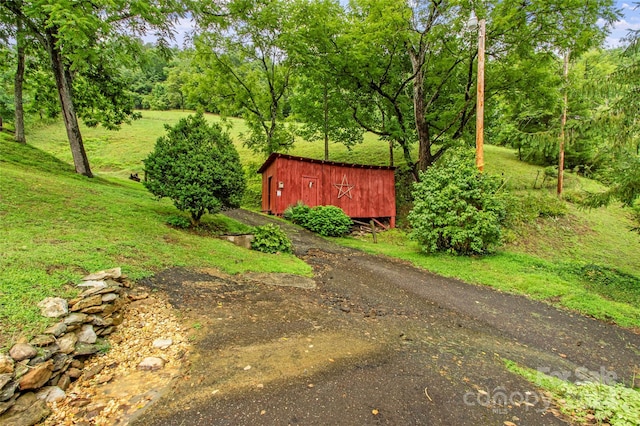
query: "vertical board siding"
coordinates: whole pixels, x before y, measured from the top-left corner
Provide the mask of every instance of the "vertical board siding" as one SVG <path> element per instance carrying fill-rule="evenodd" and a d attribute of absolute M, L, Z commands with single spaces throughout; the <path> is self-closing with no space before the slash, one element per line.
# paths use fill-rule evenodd
<path fill-rule="evenodd" d="M 304 201 L 312 207 L 316 205 L 332 205 L 342 208 L 349 217 L 356 218 L 395 218 L 395 193 L 394 172 L 393 168 L 380 168 L 319 161 L 292 157 L 281 154 L 272 154 L 259 171 L 262 175 L 262 210 L 274 214 L 281 215 L 288 206 Z M 272 177 L 272 184 L 270 189 L 267 181 Z M 313 186 L 309 189 L 309 182 L 313 182 Z M 281 181 L 284 188 L 278 188 Z M 277 191 L 281 191 L 281 195 L 277 196 Z M 269 205 L 269 196 L 273 202 Z"/>

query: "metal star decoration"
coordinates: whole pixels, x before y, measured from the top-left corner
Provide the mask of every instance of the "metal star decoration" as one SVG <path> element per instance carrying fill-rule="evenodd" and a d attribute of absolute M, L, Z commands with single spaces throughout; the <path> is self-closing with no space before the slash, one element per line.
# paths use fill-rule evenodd
<path fill-rule="evenodd" d="M 342 183 L 338 184 L 333 184 L 338 190 L 338 194 L 337 198 L 339 199 L 343 197 L 343 196 L 347 196 L 348 198 L 352 199 L 352 196 L 351 191 L 354 187 L 356 185 L 349 184 L 347 180 L 346 174 L 345 174 L 342 179 Z"/>

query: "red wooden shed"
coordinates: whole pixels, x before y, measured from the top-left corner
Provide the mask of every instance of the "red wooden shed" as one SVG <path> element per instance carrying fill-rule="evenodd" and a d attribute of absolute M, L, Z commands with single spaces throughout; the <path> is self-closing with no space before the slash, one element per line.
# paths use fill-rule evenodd
<path fill-rule="evenodd" d="M 373 218 L 389 221 L 391 228 L 395 226 L 396 207 L 395 196 L 394 167 L 382 166 L 372 166 L 325 161 L 274 153 L 273 152 L 258 171 L 262 176 L 262 210 L 270 214 L 282 215 L 287 207 L 301 201 L 308 206 L 329 205 L 341 207 L 350 218 Z"/>

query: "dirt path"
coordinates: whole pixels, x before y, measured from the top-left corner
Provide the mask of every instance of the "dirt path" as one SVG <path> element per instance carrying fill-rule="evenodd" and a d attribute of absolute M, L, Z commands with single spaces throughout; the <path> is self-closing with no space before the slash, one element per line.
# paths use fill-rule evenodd
<path fill-rule="evenodd" d="M 147 281 L 146 285 L 166 292 L 172 304 L 184 314 L 183 320 L 197 329 L 193 360 L 185 376 L 134 423 L 142 425 L 317 425 L 336 424 L 503 425 L 505 421 L 521 425 L 563 424 L 542 392 L 504 369 L 502 358 L 573 380 L 583 379 L 589 374 L 629 382 L 636 366 L 640 365 L 640 336 L 614 326 L 561 311 L 542 303 L 433 275 L 400 262 L 338 247 L 305 231 L 284 225 L 300 256 L 313 266 L 316 289 L 266 285 L 255 280 L 227 276 L 214 271 L 168 270 Z M 258 224 L 270 219 L 240 210 L 228 214 L 249 224 Z"/>

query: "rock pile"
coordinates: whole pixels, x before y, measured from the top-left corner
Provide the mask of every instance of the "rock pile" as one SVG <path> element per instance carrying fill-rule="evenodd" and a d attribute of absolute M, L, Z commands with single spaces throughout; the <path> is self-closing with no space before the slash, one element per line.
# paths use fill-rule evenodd
<path fill-rule="evenodd" d="M 17 343 L 10 349 L 9 354 L 0 354 L 0 424 L 15 425 L 33 425 L 49 415 L 50 411 L 46 403 L 56 402 L 65 398 L 65 392 L 70 384 L 82 376 L 85 364 L 90 356 L 108 348 L 108 344 L 103 337 L 110 335 L 123 320 L 121 310 L 127 301 L 142 297 L 129 290 L 130 286 L 121 272 L 120 267 L 86 276 L 79 286 L 86 288 L 78 297 L 70 301 L 60 298 L 48 298 L 37 304 L 43 315 L 52 318 L 59 318 L 59 322 L 48 328 L 40 335 L 34 337 L 28 342 Z"/>

